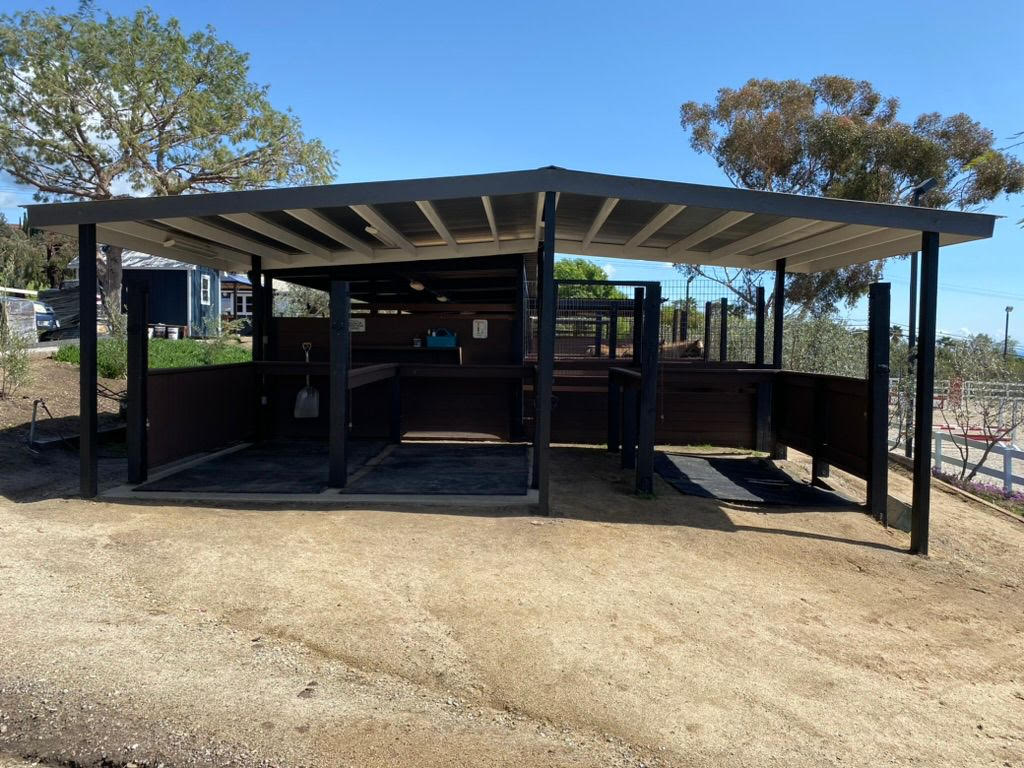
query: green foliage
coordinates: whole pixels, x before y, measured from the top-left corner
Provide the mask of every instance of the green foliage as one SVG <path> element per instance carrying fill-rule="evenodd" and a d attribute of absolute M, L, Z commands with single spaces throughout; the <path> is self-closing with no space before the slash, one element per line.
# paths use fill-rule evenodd
<path fill-rule="evenodd" d="M 275 294 L 275 300 L 280 296 L 281 304 L 278 314 L 290 317 L 329 317 L 329 294 L 324 291 L 296 284 L 291 284 L 286 292 Z"/>
<path fill-rule="evenodd" d="M 944 117 L 936 113 L 923 114 L 910 124 L 897 119 L 899 100 L 881 96 L 870 83 L 837 76 L 820 76 L 809 81 L 752 79 L 738 89 L 721 88 L 714 103 L 687 102 L 681 106 L 681 125 L 690 132 L 691 146 L 699 153 L 711 155 L 733 184 L 746 188 L 891 203 L 903 202 L 915 184 L 931 176 L 939 183 L 920 203 L 932 207 L 976 208 L 1002 194 L 1024 191 L 1024 163 L 994 147 L 994 134 L 964 113 Z M 790 275 L 787 280 L 787 301 L 801 310 L 820 315 L 833 311 L 844 302 L 850 306 L 865 294 L 868 286 L 882 275 L 881 261 L 811 275 Z M 691 269 L 734 288 L 737 294 L 752 304 L 752 287 L 760 283 L 763 272 Z"/>
<path fill-rule="evenodd" d="M 610 280 L 604 269 L 585 258 L 576 257 L 559 259 L 554 266 L 554 277 L 558 280 Z M 559 287 L 559 298 L 596 298 L 611 299 L 626 298 L 626 294 L 615 286 L 568 285 Z"/>
<path fill-rule="evenodd" d="M 206 342 L 193 339 L 150 339 L 149 344 L 149 369 L 195 367 L 209 365 L 246 362 L 251 361 L 251 349 L 240 344 Z M 124 378 L 126 371 L 121 354 L 121 348 L 115 339 L 104 339 L 98 340 L 98 372 L 104 378 Z M 80 361 L 80 351 L 78 345 L 63 345 L 56 351 L 55 360 L 78 365 Z"/>
<path fill-rule="evenodd" d="M 271 108 L 266 87 L 248 81 L 248 56 L 216 38 L 213 28 L 185 35 L 176 19 L 161 20 L 150 7 L 128 16 L 98 15 L 87 2 L 74 14 L 60 14 L 53 10 L 20 12 L 0 18 L 0 166 L 20 182 L 36 187 L 38 199 L 88 198 L 104 200 L 122 193 L 172 195 L 188 192 L 254 188 L 272 184 L 324 183 L 332 177 L 334 158 L 319 140 L 306 141 L 296 116 Z"/>
<path fill-rule="evenodd" d="M 7 320 L 6 310 L 3 303 L 0 303 L 0 398 L 11 397 L 17 389 L 28 381 L 30 377 L 28 353 L 29 339 L 15 330 Z"/>

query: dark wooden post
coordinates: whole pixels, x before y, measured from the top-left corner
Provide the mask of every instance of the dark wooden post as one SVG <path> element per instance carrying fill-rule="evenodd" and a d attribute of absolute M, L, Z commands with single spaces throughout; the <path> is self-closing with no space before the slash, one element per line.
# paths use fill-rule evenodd
<path fill-rule="evenodd" d="M 555 318 L 557 295 L 553 272 L 555 251 L 556 213 L 556 192 L 546 192 L 544 203 L 544 239 L 539 261 L 539 286 L 540 322 L 538 352 L 538 370 L 535 388 L 536 402 L 535 406 L 536 428 L 534 451 L 536 458 L 536 483 L 539 493 L 539 513 L 545 515 L 550 515 L 550 447 L 554 366 Z"/>
<path fill-rule="evenodd" d="M 931 446 L 933 422 L 934 380 L 939 243 L 939 234 L 935 232 L 922 232 L 920 276 L 920 308 L 917 347 L 917 381 L 915 411 L 915 426 L 916 448 L 914 457 L 911 538 L 910 551 L 915 554 L 928 555 L 928 547 L 930 508 Z"/>
<path fill-rule="evenodd" d="M 765 291 L 763 286 L 756 287 L 755 314 L 755 365 L 759 367 L 763 366 L 765 362 L 765 314 L 766 310 L 765 299 Z"/>
<path fill-rule="evenodd" d="M 148 470 L 147 419 L 148 413 L 147 388 L 148 380 L 148 284 L 142 281 L 125 282 L 127 298 L 127 420 L 126 435 L 128 466 L 128 482 L 141 483 L 147 479 Z"/>
<path fill-rule="evenodd" d="M 689 304 L 688 300 L 681 314 L 680 323 L 680 337 L 682 341 L 688 341 L 689 324 L 688 320 L 689 316 Z"/>
<path fill-rule="evenodd" d="M 614 453 L 620 449 L 621 405 L 621 384 L 610 369 L 608 375 L 607 406 L 607 450 Z"/>
<path fill-rule="evenodd" d="M 704 352 L 704 362 L 706 363 L 710 361 L 710 346 L 712 322 L 711 318 L 713 303 L 709 301 L 705 305 Z"/>
<path fill-rule="evenodd" d="M 674 343 L 678 342 L 679 338 L 680 310 L 677 308 L 673 310 L 671 330 L 671 341 Z"/>
<path fill-rule="evenodd" d="M 603 329 L 602 314 L 595 312 L 594 335 L 595 357 L 600 358 L 601 354 L 603 337 Z"/>
<path fill-rule="evenodd" d="M 638 389 L 628 382 L 623 388 L 621 401 L 622 405 L 622 448 L 620 466 L 625 469 L 631 469 L 637 466 L 636 456 L 637 452 L 638 416 Z"/>
<path fill-rule="evenodd" d="M 772 364 L 774 368 L 781 369 L 783 365 L 783 325 L 785 305 L 785 273 L 786 259 L 779 259 L 776 261 L 773 306 L 773 357 Z"/>
<path fill-rule="evenodd" d="M 277 337 L 277 325 L 273 313 L 274 293 L 272 276 L 264 275 L 265 284 L 262 291 L 263 303 L 262 323 L 263 333 L 262 343 L 263 347 L 263 356 L 265 360 L 278 360 L 280 352 L 278 348 Z"/>
<path fill-rule="evenodd" d="M 618 330 L 618 308 L 614 305 L 610 311 L 608 341 L 609 347 L 609 360 L 617 360 Z"/>
<path fill-rule="evenodd" d="M 79 442 L 80 464 L 80 492 L 84 498 L 94 498 L 98 492 L 97 375 L 97 316 L 96 301 L 97 279 L 96 273 L 97 249 L 95 224 L 80 224 L 78 228 L 79 250 L 79 310 L 80 342 L 80 403 Z"/>
<path fill-rule="evenodd" d="M 780 371 L 783 366 L 783 326 L 785 306 L 785 275 L 786 259 L 777 259 L 775 266 L 775 279 L 773 305 L 773 348 L 772 367 Z M 772 427 L 773 442 L 771 457 L 775 459 L 786 459 L 788 455 L 786 447 L 777 442 L 774 423 Z M 777 381 L 773 387 L 780 385 Z"/>
<path fill-rule="evenodd" d="M 646 287 L 644 307 L 645 311 L 642 353 L 641 384 L 639 407 L 639 419 L 637 440 L 638 450 L 635 489 L 638 494 L 653 494 L 653 472 L 655 437 L 657 418 L 657 399 L 661 298 L 661 283 L 653 283 Z"/>
<path fill-rule="evenodd" d="M 869 289 L 868 324 L 868 416 L 867 420 L 868 440 L 868 461 L 867 504 L 869 513 L 881 522 L 887 525 L 888 467 L 888 412 L 890 340 L 890 285 L 886 283 L 873 283 Z"/>
<path fill-rule="evenodd" d="M 720 330 L 719 347 L 720 361 L 725 363 L 728 359 L 728 299 L 723 297 L 720 301 L 720 311 L 721 315 L 720 322 Z"/>
<path fill-rule="evenodd" d="M 343 488 L 347 483 L 348 392 L 350 349 L 350 291 L 348 281 L 331 280 L 329 302 L 330 308 L 330 389 L 329 412 L 329 483 L 331 487 Z"/>
<path fill-rule="evenodd" d="M 641 365 L 641 349 L 643 341 L 643 327 L 644 315 L 643 310 L 644 290 L 641 286 L 634 289 L 633 308 L 632 363 L 635 367 Z"/>

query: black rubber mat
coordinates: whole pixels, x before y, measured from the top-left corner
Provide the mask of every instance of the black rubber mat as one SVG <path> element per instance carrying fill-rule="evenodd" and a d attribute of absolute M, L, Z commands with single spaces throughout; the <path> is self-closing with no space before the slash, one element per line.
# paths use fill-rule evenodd
<path fill-rule="evenodd" d="M 426 443 L 398 445 L 376 465 L 369 467 L 364 475 L 353 480 L 342 492 L 350 494 L 457 495 L 526 495 L 529 474 L 528 447 L 521 445 L 481 445 Z"/>
<path fill-rule="evenodd" d="M 709 458 L 666 454 L 659 452 L 655 456 L 654 469 L 665 481 L 684 494 L 723 501 L 792 506 L 848 506 L 854 503 L 837 493 L 798 482 L 763 458 Z"/>
<path fill-rule="evenodd" d="M 255 444 L 184 469 L 158 480 L 148 482 L 134 489 L 140 491 L 235 493 L 279 493 L 284 494 L 319 493 L 328 487 L 328 446 L 326 442 L 309 440 L 270 440 Z M 384 440 L 351 440 L 349 444 L 348 471 L 350 475 L 383 450 L 386 444 Z"/>

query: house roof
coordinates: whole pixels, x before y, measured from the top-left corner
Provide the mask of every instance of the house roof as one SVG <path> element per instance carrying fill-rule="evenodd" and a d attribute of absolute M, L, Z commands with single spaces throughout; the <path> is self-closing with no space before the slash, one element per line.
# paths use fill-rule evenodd
<path fill-rule="evenodd" d="M 548 167 L 534 170 L 479 175 L 28 206 L 30 226 L 73 234 L 78 224 L 96 223 L 98 241 L 231 271 L 248 270 L 253 255 L 261 257 L 264 269 L 285 270 L 292 268 L 422 261 L 533 252 L 543 231 L 543 193 L 557 193 L 556 251 L 567 254 L 768 269 L 785 257 L 788 272 L 816 272 L 917 250 L 922 231 L 938 232 L 942 246 L 991 236 L 996 216 L 598 174 Z"/>
<path fill-rule="evenodd" d="M 188 262 L 166 257 L 135 251 L 127 250 L 122 253 L 122 269 L 187 269 L 191 266 Z M 80 261 L 76 256 L 69 264 L 70 268 L 77 269 Z"/>

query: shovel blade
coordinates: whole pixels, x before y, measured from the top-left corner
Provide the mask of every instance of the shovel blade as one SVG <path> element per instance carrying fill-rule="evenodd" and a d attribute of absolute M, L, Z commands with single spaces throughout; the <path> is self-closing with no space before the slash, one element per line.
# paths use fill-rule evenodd
<path fill-rule="evenodd" d="M 309 385 L 299 391 L 296 398 L 294 409 L 294 418 L 298 419 L 309 418 L 316 418 L 319 414 L 319 394 L 317 390 Z"/>

